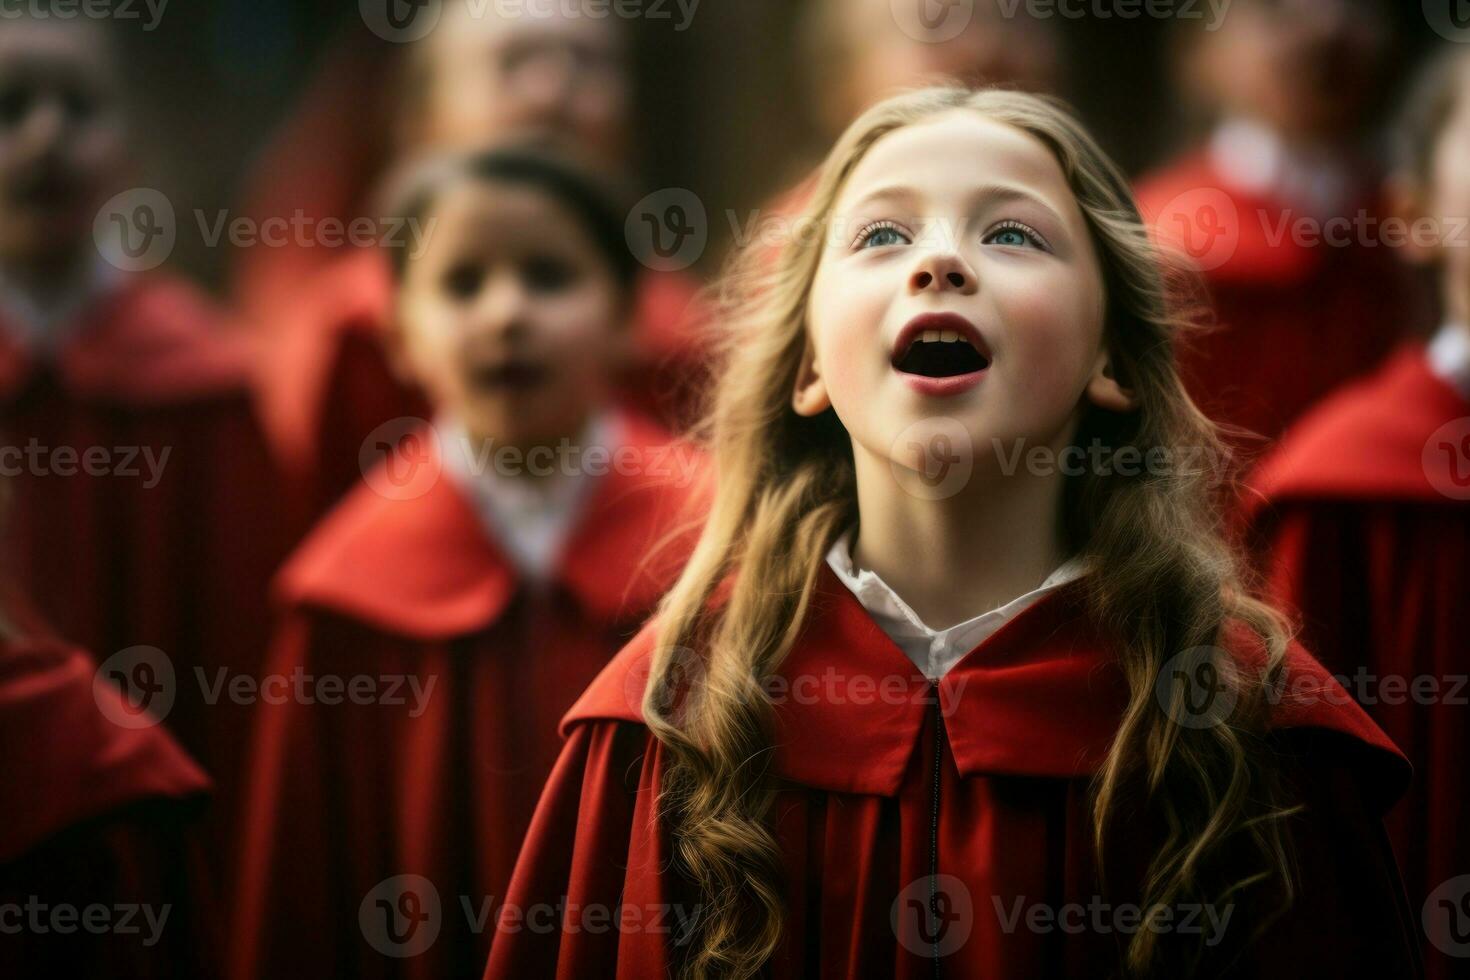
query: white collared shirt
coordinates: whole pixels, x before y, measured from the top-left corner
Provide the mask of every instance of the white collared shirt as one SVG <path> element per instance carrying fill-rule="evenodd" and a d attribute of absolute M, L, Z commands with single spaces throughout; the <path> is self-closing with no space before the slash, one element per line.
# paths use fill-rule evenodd
<path fill-rule="evenodd" d="M 1441 327 L 1427 347 L 1426 354 L 1432 372 L 1452 386 L 1470 400 L 1470 328 L 1463 324 L 1447 323 Z"/>
<path fill-rule="evenodd" d="M 1214 167 L 1229 184 L 1241 190 L 1270 196 L 1321 220 L 1340 215 L 1352 203 L 1351 196 L 1355 190 L 1355 179 L 1338 154 L 1327 149 L 1313 150 L 1288 145 L 1278 134 L 1265 125 L 1243 118 L 1224 120 L 1215 130 L 1209 141 L 1209 154 Z"/>
<path fill-rule="evenodd" d="M 433 424 L 440 443 L 444 471 L 466 497 L 492 540 L 503 549 L 520 572 L 531 580 L 544 583 L 552 578 L 598 477 L 553 455 L 551 460 L 531 460 L 516 456 L 525 466 L 552 467 L 554 471 L 540 476 L 514 472 L 496 472 L 501 460 L 494 443 L 478 444 L 458 420 L 442 416 Z M 613 454 L 624 440 L 619 421 L 611 413 L 598 413 L 589 422 L 573 445 L 606 447 Z"/>
<path fill-rule="evenodd" d="M 963 657 L 1044 596 L 1085 574 L 1087 567 L 1083 561 L 1075 558 L 1063 563 L 1038 587 L 998 608 L 945 629 L 935 631 L 923 623 L 915 612 L 873 570 L 856 570 L 851 553 L 851 531 L 839 537 L 827 554 L 827 563 L 883 630 L 929 680 L 938 680 Z"/>

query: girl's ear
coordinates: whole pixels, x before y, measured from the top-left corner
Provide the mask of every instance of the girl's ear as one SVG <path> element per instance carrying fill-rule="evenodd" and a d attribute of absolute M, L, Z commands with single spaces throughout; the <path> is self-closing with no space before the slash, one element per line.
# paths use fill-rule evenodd
<path fill-rule="evenodd" d="M 797 375 L 792 397 L 792 406 L 798 415 L 806 417 L 816 416 L 831 406 L 831 401 L 826 389 L 811 341 L 808 338 Z"/>
<path fill-rule="evenodd" d="M 1098 360 L 1086 389 L 1087 398 L 1099 408 L 1116 412 L 1126 412 L 1134 410 L 1137 406 L 1137 401 L 1132 391 L 1121 386 L 1113 375 L 1110 359 L 1106 351 L 1099 353 Z"/>

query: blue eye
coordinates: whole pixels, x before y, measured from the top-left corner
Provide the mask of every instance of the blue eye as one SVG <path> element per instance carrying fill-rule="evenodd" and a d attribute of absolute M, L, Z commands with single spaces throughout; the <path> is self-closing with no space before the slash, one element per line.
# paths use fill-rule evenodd
<path fill-rule="evenodd" d="M 1030 246 L 1048 251 L 1048 245 L 1039 233 L 1027 226 L 1015 221 L 1007 221 L 992 229 L 981 242 L 985 244 L 992 244 L 1010 247 L 1021 247 Z"/>
<path fill-rule="evenodd" d="M 886 222 L 867 227 L 860 234 L 856 243 L 859 248 L 868 248 L 892 246 L 906 243 L 910 240 L 894 225 Z"/>

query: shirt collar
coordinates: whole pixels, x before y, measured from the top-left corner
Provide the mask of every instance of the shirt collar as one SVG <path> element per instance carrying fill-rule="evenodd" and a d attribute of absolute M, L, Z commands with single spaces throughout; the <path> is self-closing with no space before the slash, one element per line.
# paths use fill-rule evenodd
<path fill-rule="evenodd" d="M 838 537 L 827 554 L 827 563 L 842 584 L 848 589 L 882 629 L 930 680 L 936 680 L 948 672 L 957 661 L 1045 595 L 1085 574 L 1088 566 L 1079 558 L 1070 559 L 1057 568 L 1036 588 L 999 607 L 945 629 L 935 630 L 926 625 L 907 603 L 872 570 L 856 568 L 850 551 L 853 532 Z"/>
<path fill-rule="evenodd" d="M 1431 371 L 1470 400 L 1470 326 L 1451 322 L 1442 326 L 1431 341 L 1426 352 Z"/>
<path fill-rule="evenodd" d="M 1209 154 L 1215 168 L 1228 183 L 1241 190 L 1269 197 L 1304 210 L 1313 217 L 1324 218 L 1344 213 L 1355 189 L 1352 173 L 1342 162 L 1338 154 L 1319 148 L 1292 146 L 1272 129 L 1258 122 L 1242 118 L 1234 118 L 1221 122 L 1209 141 Z"/>
<path fill-rule="evenodd" d="M 521 573 L 532 581 L 545 582 L 553 577 L 596 479 L 580 467 L 566 467 L 566 460 L 553 457 L 547 461 L 515 457 L 524 467 L 553 468 L 552 472 L 529 479 L 520 474 L 500 471 L 497 465 L 497 448 L 492 441 L 477 445 L 461 422 L 443 415 L 433 423 L 442 447 L 444 472 L 470 503 L 487 534 L 502 547 Z M 590 419 L 577 439 L 567 445 L 604 448 L 611 455 L 626 439 L 614 414 L 600 411 Z"/>

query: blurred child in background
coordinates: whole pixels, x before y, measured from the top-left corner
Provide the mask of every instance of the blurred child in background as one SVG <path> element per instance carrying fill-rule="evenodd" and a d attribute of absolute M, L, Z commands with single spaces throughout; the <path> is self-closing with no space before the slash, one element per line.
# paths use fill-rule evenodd
<path fill-rule="evenodd" d="M 299 699 L 263 709 L 257 735 L 232 968 L 237 976 L 463 977 L 480 970 L 489 944 L 488 909 L 497 908 L 538 793 L 557 753 L 556 725 L 562 714 L 646 614 L 671 577 L 677 545 L 645 563 L 645 557 L 676 524 L 692 490 L 697 460 L 648 421 L 614 408 L 618 364 L 628 349 L 638 270 L 622 234 L 624 214 L 579 170 L 540 153 L 502 149 L 432 172 L 405 212 L 438 221 L 423 253 L 397 248 L 388 255 L 398 284 L 394 323 L 386 338 L 393 363 L 429 396 L 435 420 L 412 433 L 352 490 L 288 563 L 278 590 L 286 610 L 270 663 L 274 675 L 405 677 L 399 702 L 328 704 Z M 437 895 L 437 939 L 398 958 L 381 944 L 414 930 L 398 911 L 422 907 Z"/>
<path fill-rule="evenodd" d="M 167 722 L 217 779 L 223 801 L 230 800 L 249 708 L 222 693 L 231 673 L 252 673 L 265 642 L 265 589 L 277 552 L 276 492 L 263 437 L 253 413 L 246 350 L 214 307 L 189 284 L 162 272 L 132 273 L 118 267 L 117 227 L 98 211 L 121 185 L 128 135 L 119 105 L 123 82 L 102 26 L 92 19 L 8 18 L 0 37 L 0 428 L 13 499 L 4 553 L 16 582 L 61 634 L 104 657 L 141 644 L 159 649 L 171 662 L 177 696 Z M 134 217 L 165 220 L 152 210 L 119 217 L 128 236 Z"/>
<path fill-rule="evenodd" d="M 1360 141 L 1384 72 L 1390 25 L 1380 0 L 1237 0 L 1217 25 L 1206 20 L 1180 21 L 1176 69 L 1188 103 L 1209 116 L 1214 127 L 1205 142 L 1139 184 L 1140 204 L 1158 236 L 1203 272 L 1218 329 L 1192 338 L 1180 352 L 1186 385 L 1213 419 L 1273 439 L 1300 412 L 1342 381 L 1375 365 L 1401 335 L 1409 301 L 1402 272 L 1378 239 L 1384 211 L 1376 193 L 1378 173 L 1364 157 Z"/>
<path fill-rule="evenodd" d="M 1470 872 L 1470 848 L 1463 831 L 1470 812 L 1464 769 L 1470 726 L 1464 682 L 1470 668 L 1470 403 L 1470 246 L 1464 227 L 1470 212 L 1470 57 L 1456 49 L 1436 59 L 1413 92 L 1398 135 L 1401 152 L 1392 186 L 1395 215 L 1414 231 L 1400 252 L 1436 273 L 1443 324 L 1428 343 L 1409 342 L 1376 372 L 1344 388 L 1303 417 L 1253 477 L 1257 495 L 1249 501 L 1272 584 L 1284 602 L 1300 611 L 1304 636 L 1333 671 L 1358 680 L 1350 688 L 1416 766 L 1415 783 L 1387 822 L 1404 871 L 1412 907 L 1423 911 L 1431 943 L 1425 948 L 1430 977 L 1470 976 L 1470 960 L 1451 957 L 1446 937 L 1467 934 L 1467 878 L 1448 893 L 1440 886 Z"/>
<path fill-rule="evenodd" d="M 618 17 L 591 17 L 562 5 L 527 5 L 513 10 L 461 0 L 444 0 L 435 28 L 408 49 L 393 127 L 394 160 L 380 179 L 379 198 L 391 198 L 396 175 L 412 171 L 427 157 L 507 142 L 535 141 L 584 160 L 591 166 L 621 175 L 628 165 L 631 99 L 626 30 Z M 293 498 L 303 519 L 318 515 L 360 476 L 356 460 L 364 438 L 386 420 L 424 415 L 423 393 L 394 379 L 385 360 L 382 341 L 391 303 L 390 276 L 378 249 L 355 247 L 303 285 L 289 306 L 271 312 L 261 382 L 268 425 L 290 475 Z M 681 274 L 642 271 L 635 293 L 635 327 L 625 392 L 644 408 L 677 416 L 681 383 L 698 369 L 699 357 L 692 312 L 693 284 Z M 406 229 L 399 237 L 418 237 Z"/>

